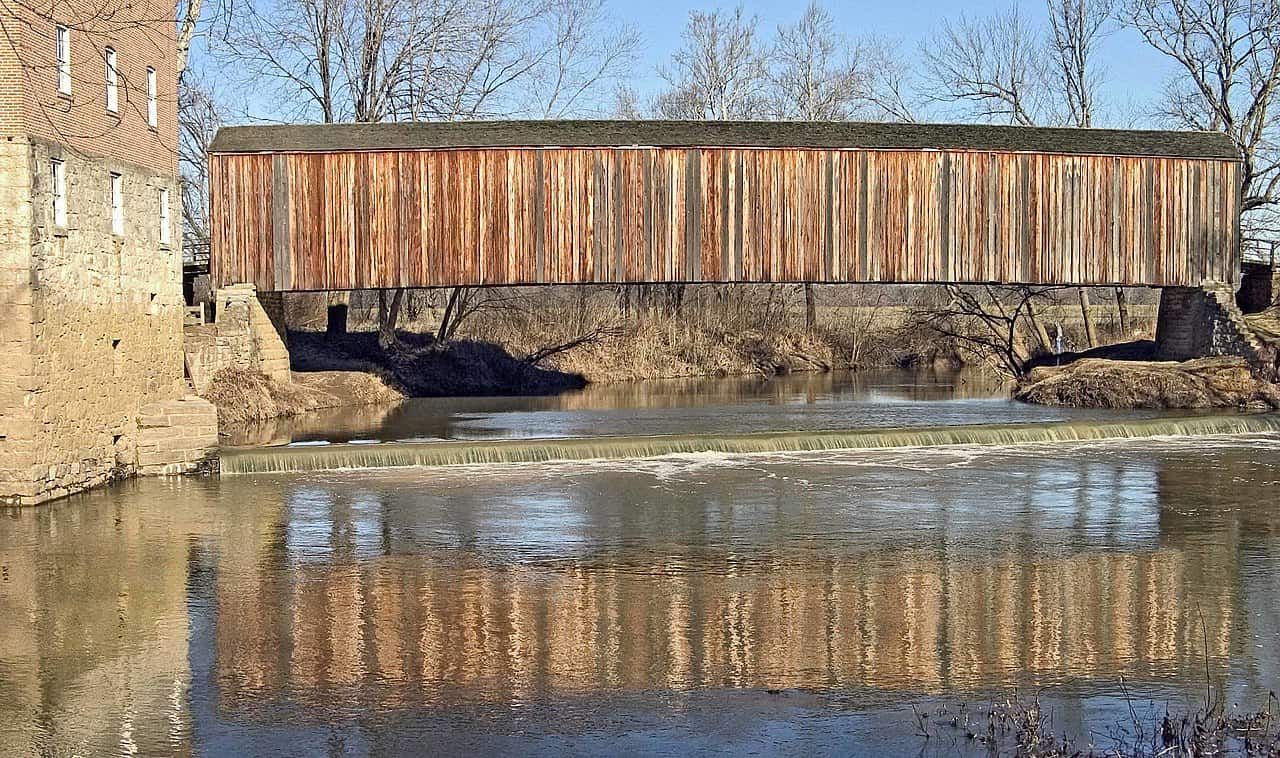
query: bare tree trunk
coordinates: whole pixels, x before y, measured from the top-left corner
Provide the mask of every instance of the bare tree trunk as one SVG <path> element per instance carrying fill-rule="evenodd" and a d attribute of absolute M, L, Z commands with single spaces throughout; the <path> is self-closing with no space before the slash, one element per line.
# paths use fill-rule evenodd
<path fill-rule="evenodd" d="M 181 10 L 180 22 L 176 36 L 177 66 L 177 72 L 180 79 L 185 71 L 187 64 L 189 49 L 201 16 L 202 8 L 202 0 L 189 0 L 185 8 Z"/>
<path fill-rule="evenodd" d="M 1096 347 L 1097 343 L 1096 331 L 1092 317 L 1090 306 L 1090 301 L 1087 288 L 1083 287 L 1077 287 L 1079 298 L 1081 313 L 1084 323 L 1087 346 L 1090 348 Z"/>
<path fill-rule="evenodd" d="M 455 314 L 458 308 L 458 303 L 463 288 L 459 287 L 454 287 L 450 291 L 446 306 L 436 336 L 436 340 L 441 343 L 449 341 L 455 328 L 454 324 Z"/>
<path fill-rule="evenodd" d="M 816 327 L 816 306 L 812 283 L 807 282 L 803 285 L 805 302 L 805 332 L 810 335 L 814 334 Z"/>
<path fill-rule="evenodd" d="M 1031 324 L 1036 334 L 1041 348 L 1047 353 L 1052 353 L 1054 349 L 1053 344 L 1042 321 L 1040 319 L 1033 302 L 1028 299 L 1027 306 L 1027 317 Z"/>
<path fill-rule="evenodd" d="M 400 344 L 396 335 L 396 326 L 404 293 L 404 289 L 395 289 L 389 302 L 388 302 L 386 290 L 379 290 L 378 295 L 379 306 L 378 323 L 378 342 L 380 347 L 385 350 Z"/>
<path fill-rule="evenodd" d="M 1119 330 L 1123 340 L 1129 338 L 1129 314 L 1126 294 L 1123 287 L 1116 287 L 1115 291 L 1116 305 Z"/>

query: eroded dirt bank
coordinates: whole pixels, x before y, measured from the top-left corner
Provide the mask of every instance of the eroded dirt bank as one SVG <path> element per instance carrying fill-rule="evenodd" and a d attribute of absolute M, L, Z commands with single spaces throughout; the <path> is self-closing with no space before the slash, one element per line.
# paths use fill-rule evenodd
<path fill-rule="evenodd" d="M 1045 366 L 1036 368 L 1019 381 L 1014 393 L 1015 399 L 1038 404 L 1075 407 L 1129 409 L 1141 408 L 1176 409 L 1237 408 L 1280 409 L 1280 387 L 1260 380 L 1253 375 L 1244 359 L 1236 357 L 1211 357 L 1182 362 L 1130 361 L 1085 358 L 1060 367 Z"/>

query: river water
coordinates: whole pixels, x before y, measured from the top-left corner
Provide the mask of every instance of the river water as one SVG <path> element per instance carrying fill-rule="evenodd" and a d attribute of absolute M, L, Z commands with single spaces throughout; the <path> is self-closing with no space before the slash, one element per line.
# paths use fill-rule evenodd
<path fill-rule="evenodd" d="M 3 511 L 0 526 L 0 753 L 63 755 L 743 754 L 954 755 L 976 748 L 964 739 L 919 737 L 913 711 L 977 702 L 1012 691 L 1039 692 L 1060 729 L 1107 747 L 1134 710 L 1143 721 L 1214 698 L 1260 710 L 1280 674 L 1280 435 L 1010 446 L 746 455 L 694 454 L 651 459 L 139 480 L 34 509 Z M 809 395 L 782 385 L 722 389 L 681 403 L 668 384 L 647 394 L 668 399 L 612 411 L 597 397 L 576 417 L 569 398 L 460 403 L 451 428 L 359 420 L 327 434 L 317 419 L 289 434 L 325 439 L 534 434 L 543 412 L 553 433 L 632 433 L 630 415 L 654 424 L 733 417 L 782 429 L 814 413 L 813 428 L 829 427 L 834 414 L 912 418 L 1046 421 L 1063 412 L 1019 406 L 963 383 L 881 378 L 869 401 L 849 378 Z"/>
<path fill-rule="evenodd" d="M 1170 414 L 1152 411 L 1107 411 L 1036 406 L 1012 401 L 1002 383 L 989 374 L 970 370 L 938 373 L 883 370 L 854 373 L 844 372 L 797 374 L 765 380 L 756 377 L 700 378 L 591 385 L 580 391 L 541 397 L 416 398 L 397 405 L 336 409 L 233 428 L 226 442 L 233 447 L 279 445 L 289 443 L 458 439 L 465 440 L 752 432 L 910 427 L 1014 422 L 1047 422 L 1098 419 L 1138 419 Z"/>

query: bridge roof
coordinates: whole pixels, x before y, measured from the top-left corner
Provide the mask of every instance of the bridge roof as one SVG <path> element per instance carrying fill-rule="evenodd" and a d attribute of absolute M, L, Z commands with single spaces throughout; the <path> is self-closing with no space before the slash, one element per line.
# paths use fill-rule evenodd
<path fill-rule="evenodd" d="M 615 120 L 543 121 L 504 121 L 317 124 L 225 127 L 218 132 L 208 151 L 215 153 L 325 152 L 530 147 L 704 147 L 923 150 L 959 150 L 1240 160 L 1239 152 L 1228 136 L 1215 132 L 1156 131 L 1056 128 L 985 125 L 767 121 L 619 121 Z"/>

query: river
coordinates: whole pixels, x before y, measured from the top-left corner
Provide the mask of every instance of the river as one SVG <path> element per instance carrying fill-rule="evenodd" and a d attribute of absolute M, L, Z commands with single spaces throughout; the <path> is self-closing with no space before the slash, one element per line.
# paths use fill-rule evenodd
<path fill-rule="evenodd" d="M 1133 711 L 1145 720 L 1213 698 L 1259 710 L 1280 669 L 1280 434 L 1175 439 L 748 455 L 694 454 L 635 460 L 465 466 L 137 480 L 37 508 L 3 511 L 0 534 L 0 742 L 6 754 L 300 755 L 506 754 L 955 755 L 974 745 L 920 737 L 913 713 L 1001 696 L 1009 691 L 1040 692 L 1057 729 L 1090 736 L 1104 749 Z M 840 422 L 899 425 L 1079 419 L 1094 414 L 1020 406 L 968 379 L 884 375 L 634 386 L 556 398 L 428 402 L 364 413 L 328 428 L 318 416 L 267 434 L 276 444 L 325 441 L 830 428 Z"/>

